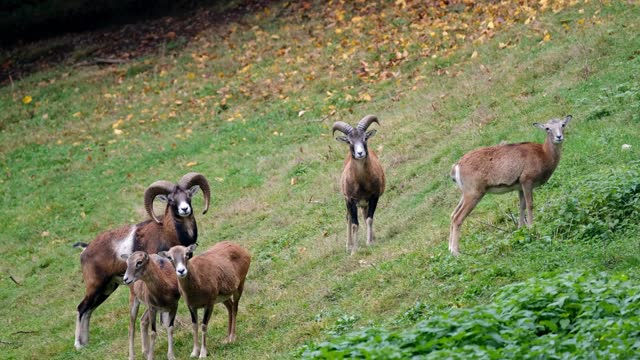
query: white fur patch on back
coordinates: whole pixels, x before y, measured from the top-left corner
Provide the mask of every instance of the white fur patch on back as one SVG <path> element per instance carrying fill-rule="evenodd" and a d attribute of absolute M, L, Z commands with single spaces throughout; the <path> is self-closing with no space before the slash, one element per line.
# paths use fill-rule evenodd
<path fill-rule="evenodd" d="M 124 238 L 118 241 L 114 245 L 114 251 L 116 252 L 116 256 L 119 260 L 122 254 L 130 254 L 133 252 L 134 239 L 137 228 L 136 226 L 132 226 L 131 230 L 128 235 Z"/>
<path fill-rule="evenodd" d="M 458 164 L 457 163 L 454 167 L 454 178 L 457 185 L 462 189 L 463 183 L 462 185 L 462 180 L 460 174 L 460 165 Z"/>

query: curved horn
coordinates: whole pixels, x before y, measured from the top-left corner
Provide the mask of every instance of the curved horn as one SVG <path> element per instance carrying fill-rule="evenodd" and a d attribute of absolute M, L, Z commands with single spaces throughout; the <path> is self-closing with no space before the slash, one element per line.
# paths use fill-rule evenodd
<path fill-rule="evenodd" d="M 203 216 L 207 212 L 209 207 L 211 194 L 209 183 L 203 175 L 195 172 L 191 172 L 186 174 L 179 180 L 178 185 L 185 189 L 188 189 L 196 185 L 200 187 L 203 192 L 205 203 L 203 212 Z"/>
<path fill-rule="evenodd" d="M 172 192 L 175 186 L 174 184 L 168 181 L 160 180 L 153 183 L 145 190 L 144 199 L 144 203 L 145 209 L 149 215 L 156 223 L 160 224 L 161 222 L 155 215 L 153 211 L 153 202 L 157 195 L 166 195 Z"/>
<path fill-rule="evenodd" d="M 346 123 L 342 121 L 339 121 L 335 122 L 332 128 L 332 132 L 335 133 L 335 131 L 339 131 L 345 134 L 345 135 L 349 135 L 353 130 L 353 127 Z"/>
<path fill-rule="evenodd" d="M 372 115 L 367 115 L 358 122 L 357 127 L 359 129 L 363 131 L 364 131 L 374 122 L 380 124 L 376 116 Z"/>

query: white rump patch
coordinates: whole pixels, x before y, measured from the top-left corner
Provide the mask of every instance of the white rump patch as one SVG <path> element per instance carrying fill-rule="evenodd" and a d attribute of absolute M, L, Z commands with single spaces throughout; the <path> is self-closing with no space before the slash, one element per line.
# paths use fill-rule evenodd
<path fill-rule="evenodd" d="M 136 226 L 132 226 L 131 230 L 128 235 L 124 238 L 118 241 L 114 245 L 114 250 L 116 253 L 116 257 L 120 260 L 121 255 L 126 254 L 130 255 L 133 251 L 134 239 L 137 228 Z"/>
<path fill-rule="evenodd" d="M 461 190 L 462 189 L 462 185 L 463 186 L 461 177 L 460 172 L 460 165 L 458 164 L 457 163 L 454 167 L 454 180 Z"/>

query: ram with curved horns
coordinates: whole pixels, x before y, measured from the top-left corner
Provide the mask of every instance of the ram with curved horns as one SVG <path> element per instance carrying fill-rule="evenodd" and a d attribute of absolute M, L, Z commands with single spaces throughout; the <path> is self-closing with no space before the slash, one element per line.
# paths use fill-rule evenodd
<path fill-rule="evenodd" d="M 78 306 L 75 339 L 75 346 L 78 350 L 88 343 L 89 323 L 92 312 L 109 297 L 122 282 L 122 278 L 128 265 L 120 258 L 124 254 L 130 254 L 136 251 L 144 251 L 151 254 L 167 250 L 176 245 L 188 246 L 197 242 L 197 227 L 191 204 L 192 197 L 200 188 L 204 196 L 204 215 L 209 207 L 211 194 L 208 180 L 201 174 L 193 172 L 183 176 L 176 184 L 162 180 L 154 182 L 144 192 L 144 206 L 151 219 L 134 225 L 128 225 L 99 234 L 90 244 L 78 243 L 74 246 L 84 248 L 80 256 L 82 272 L 86 290 L 85 296 Z M 153 203 L 156 198 L 167 203 L 163 218 L 158 218 L 153 210 Z"/>
<path fill-rule="evenodd" d="M 380 123 L 375 115 L 367 115 L 359 121 L 355 128 L 345 122 L 339 121 L 334 123 L 332 130 L 343 132 L 343 136 L 336 137 L 336 140 L 347 143 L 350 147 L 350 151 L 345 160 L 341 180 L 341 190 L 345 197 L 347 212 L 347 250 L 351 255 L 355 254 L 357 247 L 357 235 L 359 226 L 357 208 L 360 207 L 367 226 L 366 244 L 370 245 L 374 242 L 373 225 L 373 218 L 379 198 L 385 190 L 385 178 L 383 169 L 375 153 L 368 148 L 367 141 L 376 134 L 376 130 L 366 131 L 372 123 Z"/>

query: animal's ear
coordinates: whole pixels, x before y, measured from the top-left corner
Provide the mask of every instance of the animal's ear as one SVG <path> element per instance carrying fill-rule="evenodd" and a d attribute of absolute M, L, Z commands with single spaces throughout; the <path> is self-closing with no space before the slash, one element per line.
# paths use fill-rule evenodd
<path fill-rule="evenodd" d="M 193 257 L 193 253 L 197 247 L 197 243 L 196 245 L 195 243 L 187 247 L 187 251 L 186 256 L 187 254 L 187 259 L 191 259 Z"/>
<path fill-rule="evenodd" d="M 541 124 L 537 122 L 533 123 L 533 126 L 546 131 L 546 127 L 545 124 Z"/>
<path fill-rule="evenodd" d="M 149 257 L 148 253 L 144 252 L 144 256 L 143 259 L 144 261 L 148 261 Z"/>
<path fill-rule="evenodd" d="M 191 187 L 188 191 L 189 195 L 192 196 L 196 194 L 200 188 L 198 185 L 195 185 Z"/>
<path fill-rule="evenodd" d="M 168 202 L 168 199 L 166 195 L 162 194 L 161 195 L 157 195 L 156 198 L 157 199 L 162 202 Z"/>
<path fill-rule="evenodd" d="M 370 130 L 372 131 L 368 131 L 365 135 L 365 140 L 367 140 L 372 137 L 377 133 L 377 130 Z"/>
<path fill-rule="evenodd" d="M 160 251 L 162 252 L 158 252 L 157 255 L 163 258 L 170 259 L 170 257 L 166 251 Z"/>
<path fill-rule="evenodd" d="M 572 115 L 567 115 L 563 120 L 563 126 L 568 124 L 572 119 Z"/>
<path fill-rule="evenodd" d="M 346 136 L 338 136 L 337 138 L 336 136 L 336 140 L 342 142 L 343 142 L 348 144 L 349 142 L 348 137 Z"/>
<path fill-rule="evenodd" d="M 120 257 L 122 260 L 127 261 L 130 255 L 131 254 L 121 254 Z"/>

